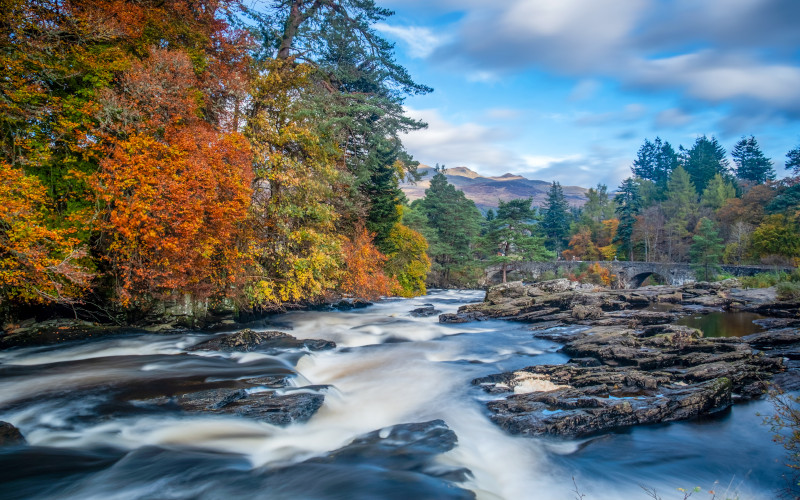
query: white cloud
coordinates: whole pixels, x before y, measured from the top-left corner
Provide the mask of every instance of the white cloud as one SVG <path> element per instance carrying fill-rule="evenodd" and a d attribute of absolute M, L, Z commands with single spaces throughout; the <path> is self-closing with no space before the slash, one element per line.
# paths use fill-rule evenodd
<path fill-rule="evenodd" d="M 435 34 L 431 29 L 423 27 L 407 26 L 392 26 L 385 23 L 375 23 L 374 28 L 387 35 L 400 40 L 409 46 L 409 55 L 414 58 L 426 58 L 437 48 L 448 41 L 447 37 Z"/>
<path fill-rule="evenodd" d="M 601 89 L 601 85 L 598 81 L 591 79 L 583 79 L 573 89 L 568 98 L 569 101 L 576 102 L 587 100 L 592 98 Z"/>
<path fill-rule="evenodd" d="M 407 114 L 413 118 L 422 120 L 428 123 L 428 128 L 408 133 L 403 138 L 403 143 L 408 151 L 419 161 L 431 165 L 437 163 L 451 166 L 466 166 L 487 175 L 503 173 L 516 168 L 525 163 L 502 143 L 513 137 L 512 133 L 505 129 L 468 122 L 455 124 L 445 119 L 437 109 L 418 110 L 406 108 Z"/>
<path fill-rule="evenodd" d="M 660 129 L 667 128 L 677 128 L 686 125 L 691 122 L 692 116 L 677 108 L 669 108 L 658 113 L 655 120 L 656 127 Z"/>

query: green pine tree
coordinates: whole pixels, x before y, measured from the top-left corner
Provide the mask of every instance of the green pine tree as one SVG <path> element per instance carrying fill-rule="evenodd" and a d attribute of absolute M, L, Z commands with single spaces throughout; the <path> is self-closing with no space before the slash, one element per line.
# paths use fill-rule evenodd
<path fill-rule="evenodd" d="M 685 154 L 684 161 L 684 167 L 689 174 L 692 183 L 698 192 L 703 192 L 707 185 L 716 174 L 720 174 L 724 177 L 729 177 L 728 164 L 725 150 L 712 135 L 710 139 L 704 135 L 698 138 L 692 148 L 688 150 L 683 150 Z"/>
<path fill-rule="evenodd" d="M 708 184 L 701 197 L 701 204 L 714 210 L 717 210 L 723 206 L 728 199 L 736 197 L 736 191 L 732 183 L 725 179 L 720 174 L 716 174 Z"/>
<path fill-rule="evenodd" d="M 702 218 L 699 223 L 697 229 L 697 233 L 693 237 L 693 243 L 690 249 L 690 254 L 692 265 L 699 277 L 704 281 L 710 281 L 719 271 L 724 249 L 723 240 L 720 236 L 715 224 L 710 219 Z"/>
<path fill-rule="evenodd" d="M 619 250 L 623 255 L 627 254 L 629 260 L 633 260 L 633 232 L 636 221 L 636 217 L 642 209 L 641 197 L 639 191 L 639 185 L 635 182 L 633 178 L 627 178 L 620 186 L 614 200 L 617 206 L 616 213 L 619 219 L 619 223 L 614 241 L 619 244 Z"/>
<path fill-rule="evenodd" d="M 774 180 L 776 175 L 772 165 L 772 161 L 765 156 L 760 149 L 757 142 L 752 135 L 748 138 L 744 137 L 737 143 L 732 151 L 732 156 L 734 159 L 736 175 L 739 179 L 752 182 L 756 184 L 763 184 L 770 180 Z"/>
<path fill-rule="evenodd" d="M 566 247 L 566 240 L 569 234 L 569 230 L 572 217 L 570 215 L 569 206 L 564 196 L 560 183 L 554 181 L 548 193 L 547 200 L 542 208 L 543 216 L 541 225 L 545 235 L 548 248 L 560 254 L 561 250 Z"/>
<path fill-rule="evenodd" d="M 484 249 L 489 256 L 489 260 L 492 264 L 501 265 L 503 283 L 506 283 L 507 273 L 512 268 L 514 263 L 524 261 L 541 261 L 553 259 L 554 254 L 545 249 L 543 236 L 538 235 L 537 216 L 531 205 L 532 199 L 515 199 L 508 202 L 500 201 L 496 216 L 489 224 L 489 228 L 483 242 Z"/>

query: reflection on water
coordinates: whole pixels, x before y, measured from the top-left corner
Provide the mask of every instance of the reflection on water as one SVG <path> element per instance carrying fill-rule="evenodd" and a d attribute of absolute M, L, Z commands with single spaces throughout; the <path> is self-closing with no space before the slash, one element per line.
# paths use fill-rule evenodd
<path fill-rule="evenodd" d="M 677 324 L 698 329 L 703 332 L 704 337 L 740 337 L 761 332 L 764 328 L 753 322 L 766 317 L 753 313 L 745 312 L 720 312 L 722 311 L 705 314 L 695 314 L 681 318 L 677 322 Z"/>

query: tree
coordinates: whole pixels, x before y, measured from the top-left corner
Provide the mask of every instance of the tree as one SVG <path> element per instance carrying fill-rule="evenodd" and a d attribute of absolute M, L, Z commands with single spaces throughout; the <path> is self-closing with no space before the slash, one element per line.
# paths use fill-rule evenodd
<path fill-rule="evenodd" d="M 603 184 L 599 184 L 594 188 L 589 188 L 585 195 L 587 200 L 583 207 L 582 214 L 582 218 L 589 222 L 600 223 L 604 220 L 613 218 L 614 214 L 614 206 L 609 196 L 607 186 Z"/>
<path fill-rule="evenodd" d="M 398 222 L 391 231 L 386 244 L 388 259 L 385 266 L 387 274 L 396 278 L 400 288 L 395 292 L 401 296 L 408 297 L 426 294 L 425 280 L 431 267 L 431 263 L 427 255 L 429 246 L 424 236 L 420 233 Z"/>
<path fill-rule="evenodd" d="M 344 243 L 342 250 L 344 265 L 344 271 L 339 284 L 339 289 L 344 295 L 363 298 L 369 300 L 373 300 L 392 294 L 392 289 L 397 286 L 393 279 L 386 276 L 383 269 L 388 259 L 372 244 L 374 236 L 368 233 L 365 227 L 359 226 L 352 239 Z"/>
<path fill-rule="evenodd" d="M 617 194 L 614 199 L 617 206 L 616 210 L 619 220 L 617 230 L 613 242 L 619 243 L 619 249 L 628 255 L 629 260 L 633 260 L 633 234 L 636 218 L 642 208 L 638 186 L 633 178 L 628 178 L 619 186 Z"/>
<path fill-rule="evenodd" d="M 564 196 L 560 183 L 554 181 L 548 193 L 548 197 L 542 208 L 543 214 L 541 225 L 547 240 L 548 248 L 554 251 L 558 254 L 564 246 L 564 244 L 569 233 L 570 218 L 569 211 L 569 206 Z"/>
<path fill-rule="evenodd" d="M 684 167 L 688 173 L 692 183 L 698 192 L 704 191 L 708 183 L 717 173 L 727 178 L 729 175 L 728 166 L 728 162 L 726 158 L 726 152 L 714 137 L 709 138 L 704 135 L 697 138 L 695 143 L 692 148 L 685 152 L 685 156 Z"/>
<path fill-rule="evenodd" d="M 697 233 L 693 237 L 693 243 L 690 250 L 691 261 L 696 272 L 701 276 L 703 281 L 710 281 L 715 274 L 719 272 L 724 248 L 723 241 L 719 234 L 715 225 L 710 219 L 702 218 L 698 224 Z"/>
<path fill-rule="evenodd" d="M 644 262 L 655 261 L 659 248 L 659 244 L 663 237 L 665 225 L 665 218 L 661 205 L 654 205 L 647 208 L 638 216 L 634 228 L 634 238 L 642 243 L 644 250 Z"/>
<path fill-rule="evenodd" d="M 688 173 L 681 166 L 673 171 L 667 186 L 667 196 L 663 206 L 666 222 L 667 253 L 670 260 L 675 261 L 683 260 L 686 256 L 685 249 L 688 237 L 691 233 L 691 229 L 695 227 L 698 207 L 697 193 Z"/>
<path fill-rule="evenodd" d="M 783 214 L 773 214 L 765 217 L 763 221 L 755 230 L 752 234 L 751 243 L 751 247 L 756 257 L 765 258 L 773 255 L 783 257 L 787 259 L 800 257 L 800 239 L 798 236 L 799 229 L 796 223 Z"/>
<path fill-rule="evenodd" d="M 532 199 L 516 199 L 506 202 L 500 201 L 495 219 L 490 223 L 490 227 L 484 239 L 484 245 L 489 255 L 490 262 L 501 265 L 503 282 L 506 282 L 507 274 L 515 262 L 526 261 L 541 261 L 553 258 L 554 254 L 546 250 L 544 246 L 544 238 L 537 235 L 536 215 L 531 206 Z"/>
<path fill-rule="evenodd" d="M 787 159 L 785 164 L 785 168 L 792 171 L 795 176 L 800 176 L 800 146 L 799 146 L 789 151 L 786 155 Z"/>
<path fill-rule="evenodd" d="M 753 135 L 748 138 L 744 137 L 736 143 L 731 154 L 734 159 L 736 176 L 740 179 L 757 184 L 763 184 L 770 180 L 775 180 L 775 172 L 772 166 L 772 162 L 762 153 Z"/>
<path fill-rule="evenodd" d="M 425 197 L 418 203 L 426 217 L 428 225 L 435 234 L 435 238 L 430 241 L 429 254 L 434 264 L 433 270 L 439 275 L 438 283 L 441 287 L 449 285 L 457 272 L 472 261 L 475 240 L 480 232 L 480 222 L 483 218 L 472 200 L 467 199 L 462 191 L 458 190 L 446 180 L 445 168 L 437 165 L 435 174 L 431 181 L 430 186 L 425 192 Z"/>
<path fill-rule="evenodd" d="M 672 147 L 669 142 L 664 142 L 657 136 L 654 142 L 650 142 L 647 138 L 637 153 L 637 159 L 633 162 L 632 170 L 634 175 L 653 182 L 657 186 L 663 189 L 666 185 L 671 173 L 678 165 L 678 156 Z"/>
<path fill-rule="evenodd" d="M 727 200 L 736 197 L 736 191 L 732 183 L 728 181 L 720 174 L 715 174 L 703 192 L 700 200 L 702 205 L 713 210 L 718 210 L 725 204 Z"/>

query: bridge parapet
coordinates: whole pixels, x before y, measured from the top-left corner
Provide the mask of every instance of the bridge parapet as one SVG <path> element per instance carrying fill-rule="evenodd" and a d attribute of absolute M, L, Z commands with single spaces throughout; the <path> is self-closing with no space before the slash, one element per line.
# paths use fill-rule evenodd
<path fill-rule="evenodd" d="M 616 275 L 624 288 L 637 288 L 649 277 L 655 275 L 666 284 L 675 285 L 681 285 L 698 280 L 690 264 L 684 263 L 668 263 L 629 261 L 548 261 L 546 262 L 520 262 L 515 265 L 515 273 L 522 275 L 518 278 L 537 280 L 548 272 L 555 273 L 561 270 L 577 274 L 582 267 L 596 263 L 610 270 L 612 274 Z M 735 277 L 751 276 L 759 273 L 780 271 L 785 272 L 790 272 L 794 269 L 790 267 L 760 266 L 739 266 L 721 265 L 722 271 Z M 499 268 L 487 270 L 490 284 L 499 280 Z"/>

